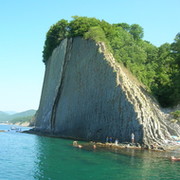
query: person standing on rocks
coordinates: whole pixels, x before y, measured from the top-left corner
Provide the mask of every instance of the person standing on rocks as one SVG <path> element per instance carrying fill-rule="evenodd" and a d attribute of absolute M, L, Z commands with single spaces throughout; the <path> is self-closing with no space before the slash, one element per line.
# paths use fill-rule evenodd
<path fill-rule="evenodd" d="M 110 137 L 109 140 L 110 143 L 112 143 L 112 137 Z"/>
<path fill-rule="evenodd" d="M 133 132 L 131 135 L 131 140 L 133 144 L 134 142 L 134 140 L 135 136 Z"/>
<path fill-rule="evenodd" d="M 116 137 L 115 144 L 116 145 L 118 145 L 118 141 L 119 142 L 117 138 Z"/>
<path fill-rule="evenodd" d="M 109 141 L 109 137 L 106 137 L 106 143 L 110 142 Z"/>

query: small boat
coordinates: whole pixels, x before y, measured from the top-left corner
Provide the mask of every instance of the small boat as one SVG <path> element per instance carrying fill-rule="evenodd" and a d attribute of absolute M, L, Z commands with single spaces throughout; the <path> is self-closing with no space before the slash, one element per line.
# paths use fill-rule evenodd
<path fill-rule="evenodd" d="M 20 132 L 21 130 L 21 128 L 18 128 L 14 126 L 11 127 L 11 131 L 13 131 Z"/>
<path fill-rule="evenodd" d="M 171 161 L 180 161 L 180 158 L 177 158 L 173 156 L 171 156 Z"/>
<path fill-rule="evenodd" d="M 11 130 L 17 130 L 17 128 L 13 126 L 12 125 Z"/>

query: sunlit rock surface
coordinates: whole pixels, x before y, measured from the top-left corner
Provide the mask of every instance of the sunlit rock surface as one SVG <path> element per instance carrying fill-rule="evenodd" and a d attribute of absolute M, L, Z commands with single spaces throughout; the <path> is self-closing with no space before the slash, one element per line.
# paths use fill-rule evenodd
<path fill-rule="evenodd" d="M 63 40 L 59 46 L 54 50 L 52 55 L 46 63 L 46 68 L 40 104 L 39 109 L 36 115 L 36 126 L 35 130 L 41 132 L 54 134 L 59 136 L 80 138 L 88 140 L 92 140 L 105 141 L 107 136 L 118 138 L 120 142 L 131 141 L 131 133 L 135 133 L 135 141 L 144 144 L 151 144 L 156 143 L 160 144 L 164 143 L 164 140 L 171 139 L 171 134 L 180 136 L 179 127 L 173 128 L 169 125 L 167 125 L 164 114 L 160 110 L 157 104 L 136 79 L 128 71 L 128 70 L 118 64 L 113 57 L 107 50 L 104 43 L 97 43 L 91 40 L 85 40 L 77 36 L 76 38 Z"/>

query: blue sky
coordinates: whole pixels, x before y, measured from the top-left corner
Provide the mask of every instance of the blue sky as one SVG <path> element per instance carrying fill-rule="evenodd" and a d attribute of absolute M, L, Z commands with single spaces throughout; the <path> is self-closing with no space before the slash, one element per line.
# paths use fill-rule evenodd
<path fill-rule="evenodd" d="M 125 22 L 129 24 L 137 23 L 144 28 L 144 39 L 149 41 L 153 44 L 157 46 L 167 42 L 172 43 L 176 34 L 180 31 L 180 23 L 179 19 L 180 5 L 180 0 L 99 0 L 92 0 L 88 1 L 82 0 L 0 0 L 0 81 L 0 111 L 15 111 L 19 112 L 31 109 L 38 109 L 45 68 L 42 62 L 42 52 L 46 33 L 51 25 L 55 24 L 58 20 L 63 19 L 71 20 L 71 17 L 75 15 L 93 17 L 104 20 L 110 23 L 118 23 Z"/>

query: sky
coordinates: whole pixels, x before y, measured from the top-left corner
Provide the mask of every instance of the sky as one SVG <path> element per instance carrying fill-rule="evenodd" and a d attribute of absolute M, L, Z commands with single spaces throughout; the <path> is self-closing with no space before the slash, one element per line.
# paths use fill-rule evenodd
<path fill-rule="evenodd" d="M 138 24 L 144 28 L 144 40 L 150 41 L 154 45 L 159 46 L 167 42 L 172 43 L 176 35 L 180 30 L 179 11 L 180 13 L 180 0 L 91 0 L 87 1 L 83 0 L 0 0 L 0 111 L 13 111 L 20 112 L 32 109 L 37 110 L 39 105 L 43 81 L 45 69 L 45 66 L 42 61 L 42 53 L 46 34 L 50 27 L 51 26 L 61 19 L 72 20 L 72 16 L 76 15 L 81 16 L 94 17 L 101 20 L 104 20 L 110 23 L 120 23 L 124 22 L 130 24 Z"/>

